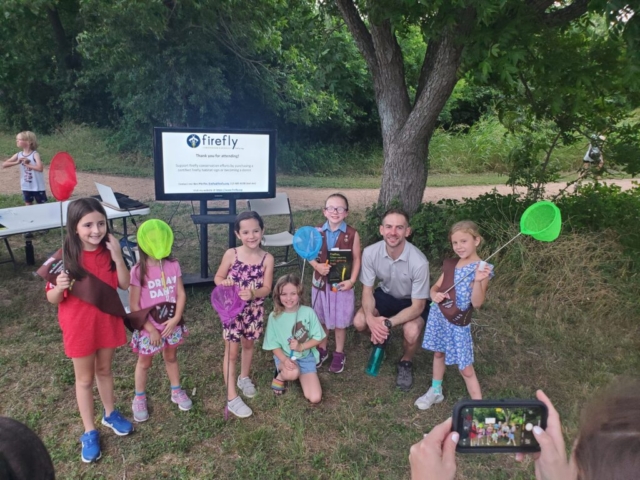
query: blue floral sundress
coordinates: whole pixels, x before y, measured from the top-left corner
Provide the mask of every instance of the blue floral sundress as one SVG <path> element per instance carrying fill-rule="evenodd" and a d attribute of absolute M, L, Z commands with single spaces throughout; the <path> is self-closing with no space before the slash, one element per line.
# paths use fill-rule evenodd
<path fill-rule="evenodd" d="M 422 345 L 423 349 L 445 353 L 445 365 L 456 365 L 461 370 L 474 363 L 473 343 L 471 333 L 471 324 L 463 327 L 454 325 L 448 321 L 439 308 L 435 305 L 430 309 Z M 472 285 L 475 275 L 470 273 L 475 271 L 479 262 L 474 262 L 464 266 L 455 268 L 454 283 L 470 274 L 466 279 L 456 286 L 456 306 L 462 310 L 466 310 L 471 303 Z M 494 268 L 492 264 L 487 264 L 487 268 Z M 489 278 L 494 276 L 493 270 Z"/>

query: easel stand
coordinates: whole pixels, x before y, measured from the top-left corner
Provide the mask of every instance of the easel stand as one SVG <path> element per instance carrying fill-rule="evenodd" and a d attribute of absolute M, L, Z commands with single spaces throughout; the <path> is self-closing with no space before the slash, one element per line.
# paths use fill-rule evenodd
<path fill-rule="evenodd" d="M 221 207 L 217 208 L 208 208 L 208 203 L 205 199 L 200 201 L 200 214 L 191 216 L 194 223 L 200 226 L 200 274 L 183 274 L 183 283 L 186 285 L 211 284 L 214 280 L 213 273 L 209 277 L 208 252 L 208 224 L 228 224 L 229 228 L 229 248 L 236 247 L 236 238 L 234 230 L 234 226 L 237 213 L 236 210 L 236 199 L 230 199 L 228 208 Z M 211 214 L 211 212 L 228 212 L 225 214 Z"/>

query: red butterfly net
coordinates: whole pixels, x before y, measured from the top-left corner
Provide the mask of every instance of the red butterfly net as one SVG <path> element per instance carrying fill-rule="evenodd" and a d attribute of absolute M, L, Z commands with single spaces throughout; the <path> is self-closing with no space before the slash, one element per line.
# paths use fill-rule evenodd
<path fill-rule="evenodd" d="M 76 168 L 73 158 L 66 152 L 59 152 L 52 159 L 49 169 L 49 178 L 50 188 L 53 195 L 58 201 L 65 201 L 69 199 L 77 183 Z"/>

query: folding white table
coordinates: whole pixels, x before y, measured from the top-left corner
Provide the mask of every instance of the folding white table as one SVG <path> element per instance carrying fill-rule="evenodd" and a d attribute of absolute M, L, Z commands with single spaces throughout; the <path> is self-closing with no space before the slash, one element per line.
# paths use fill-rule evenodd
<path fill-rule="evenodd" d="M 0 239 L 4 240 L 10 257 L 10 260 L 0 260 L 0 263 L 13 263 L 16 267 L 16 262 L 8 241 L 9 236 L 33 232 L 55 229 L 60 227 L 60 201 L 42 204 L 0 209 L 0 225 L 7 228 L 0 228 Z M 144 208 L 126 211 L 119 211 L 103 205 L 108 218 L 113 226 L 113 219 L 123 219 L 123 236 L 127 238 L 127 219 L 137 216 L 149 215 L 150 208 Z M 66 225 L 66 214 L 69 201 L 62 202 L 63 218 L 63 224 Z"/>

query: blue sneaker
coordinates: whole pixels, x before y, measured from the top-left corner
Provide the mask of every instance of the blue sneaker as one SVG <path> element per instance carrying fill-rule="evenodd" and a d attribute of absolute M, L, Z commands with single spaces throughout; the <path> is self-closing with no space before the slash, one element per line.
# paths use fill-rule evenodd
<path fill-rule="evenodd" d="M 114 410 L 109 417 L 105 416 L 103 411 L 102 425 L 109 427 L 118 435 L 121 436 L 125 436 L 129 434 L 133 431 L 133 424 L 122 416 L 117 410 Z"/>
<path fill-rule="evenodd" d="M 89 463 L 94 462 L 101 458 L 101 453 L 99 437 L 99 433 L 96 429 L 83 434 L 80 439 L 82 445 L 81 458 L 84 463 Z"/>

